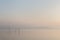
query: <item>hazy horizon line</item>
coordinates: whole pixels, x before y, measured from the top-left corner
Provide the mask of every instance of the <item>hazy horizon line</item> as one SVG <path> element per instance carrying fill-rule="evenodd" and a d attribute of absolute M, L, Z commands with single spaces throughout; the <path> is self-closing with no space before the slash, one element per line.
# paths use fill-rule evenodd
<path fill-rule="evenodd" d="M 60 27 L 0 27 L 0 29 L 60 29 Z"/>

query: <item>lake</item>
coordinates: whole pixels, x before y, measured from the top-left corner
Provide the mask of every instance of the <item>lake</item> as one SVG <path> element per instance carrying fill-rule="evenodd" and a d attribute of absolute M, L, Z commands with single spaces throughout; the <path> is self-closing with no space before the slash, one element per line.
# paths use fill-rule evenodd
<path fill-rule="evenodd" d="M 7 30 L 1 31 L 0 32 L 0 40 L 60 40 L 60 29 L 23 29 L 17 30 L 19 29 L 11 30 L 13 29 L 6 31 Z"/>

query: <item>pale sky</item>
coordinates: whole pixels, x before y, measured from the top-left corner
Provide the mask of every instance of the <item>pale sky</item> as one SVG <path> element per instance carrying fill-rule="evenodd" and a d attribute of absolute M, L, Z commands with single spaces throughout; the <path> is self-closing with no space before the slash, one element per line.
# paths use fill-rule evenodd
<path fill-rule="evenodd" d="M 20 25 L 24 25 L 37 26 L 60 26 L 60 0 L 0 0 L 0 25 L 8 25 L 13 24 Z"/>

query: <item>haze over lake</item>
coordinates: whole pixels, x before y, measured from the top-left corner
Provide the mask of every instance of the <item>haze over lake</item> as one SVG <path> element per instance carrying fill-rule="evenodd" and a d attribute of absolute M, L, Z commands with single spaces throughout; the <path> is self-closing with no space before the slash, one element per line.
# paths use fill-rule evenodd
<path fill-rule="evenodd" d="M 0 0 L 0 40 L 60 40 L 60 0 Z"/>

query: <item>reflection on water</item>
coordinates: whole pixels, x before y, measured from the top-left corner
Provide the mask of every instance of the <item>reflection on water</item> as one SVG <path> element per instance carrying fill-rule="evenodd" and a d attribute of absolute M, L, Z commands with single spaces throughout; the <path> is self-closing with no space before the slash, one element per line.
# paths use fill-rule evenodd
<path fill-rule="evenodd" d="M 58 29 L 19 29 L 21 30 L 16 29 L 18 30 L 14 30 L 4 31 L 0 31 L 0 40 L 60 40 L 60 30 Z"/>

